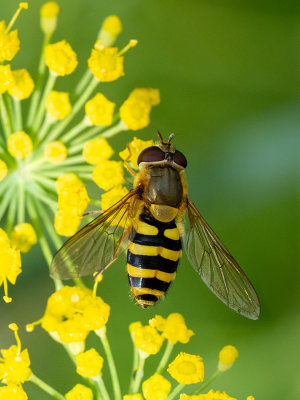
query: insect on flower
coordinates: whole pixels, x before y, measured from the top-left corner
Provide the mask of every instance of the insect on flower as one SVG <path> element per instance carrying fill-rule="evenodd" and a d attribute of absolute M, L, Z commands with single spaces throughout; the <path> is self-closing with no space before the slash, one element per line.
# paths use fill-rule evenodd
<path fill-rule="evenodd" d="M 138 173 L 132 170 L 125 160 L 124 164 L 134 177 L 133 189 L 114 205 L 84 227 L 66 242 L 56 254 L 52 262 L 50 270 L 53 278 L 67 279 L 102 272 L 116 260 L 123 251 L 127 249 L 127 269 L 130 288 L 137 302 L 144 308 L 154 304 L 164 295 L 175 277 L 183 245 L 192 266 L 212 292 L 231 309 L 251 319 L 257 319 L 260 312 L 259 300 L 254 288 L 240 267 L 209 226 L 187 195 L 187 185 L 184 171 L 187 166 L 187 158 L 170 143 L 175 134 L 171 134 L 166 143 L 158 132 L 161 140 L 156 145 L 148 147 L 140 153 L 137 162 L 139 169 Z M 185 229 L 183 225 L 186 211 L 188 216 Z"/>

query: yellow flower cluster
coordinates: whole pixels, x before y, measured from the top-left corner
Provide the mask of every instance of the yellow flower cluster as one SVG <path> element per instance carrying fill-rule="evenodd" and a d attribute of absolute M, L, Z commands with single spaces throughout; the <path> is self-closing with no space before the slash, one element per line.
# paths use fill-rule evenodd
<path fill-rule="evenodd" d="M 156 373 L 148 379 L 143 382 L 142 386 L 143 394 L 146 400 L 162 400 L 166 399 L 170 391 L 171 387 L 171 382 L 170 382 L 165 378 L 161 375 L 157 373 Z"/>
<path fill-rule="evenodd" d="M 4 230 L 0 229 L 0 261 L 1 259 L 0 266 L 0 287 L 3 283 L 4 289 L 4 294 L 5 294 L 3 298 L 6 303 L 10 303 L 12 299 L 8 295 L 7 281 L 13 284 L 15 284 L 17 276 L 21 273 L 21 263 L 20 250 L 14 248 L 11 244 L 7 235 Z"/>
<path fill-rule="evenodd" d="M 65 396 L 66 400 L 93 400 L 93 393 L 91 389 L 81 384 L 76 384 L 69 392 L 65 394 Z"/>
<path fill-rule="evenodd" d="M 49 69 L 56 74 L 60 76 L 70 75 L 76 68 L 78 63 L 76 54 L 73 50 L 71 46 L 65 39 L 56 43 L 47 45 L 45 48 L 45 62 Z"/>
<path fill-rule="evenodd" d="M 237 399 L 230 396 L 224 392 L 223 392 L 211 390 L 208 393 L 204 394 L 195 395 L 191 395 L 181 394 L 179 400 L 237 400 Z"/>
<path fill-rule="evenodd" d="M 90 378 L 94 378 L 98 375 L 100 375 L 103 365 L 104 360 L 94 348 L 92 348 L 88 350 L 88 351 L 80 353 L 76 356 L 76 360 L 77 366 L 76 371 L 79 375 Z"/>
<path fill-rule="evenodd" d="M 0 400 L 27 400 L 28 398 L 27 394 L 26 394 L 21 386 L 15 385 L 9 385 L 5 386 L 1 386 L 0 389 Z"/>
<path fill-rule="evenodd" d="M 10 95 L 14 97 L 19 100 L 23 100 L 29 98 L 34 88 L 34 83 L 29 73 L 26 69 L 20 69 L 18 70 L 12 71 L 13 78 L 14 80 L 12 85 L 11 86 L 8 91 Z"/>
<path fill-rule="evenodd" d="M 203 361 L 201 357 L 197 355 L 193 355 L 181 352 L 175 359 L 170 365 L 169 363 L 168 371 L 172 377 L 176 380 L 181 384 L 191 384 L 201 382 L 204 380 L 204 365 Z"/>
<path fill-rule="evenodd" d="M 74 234 L 77 230 L 81 221 L 81 216 L 84 212 L 89 202 L 89 198 L 85 186 L 75 174 L 69 173 L 63 175 L 57 179 L 58 205 L 59 210 L 55 217 L 54 225 L 56 231 L 59 235 L 70 236 Z"/>
<path fill-rule="evenodd" d="M 172 313 L 165 319 L 161 316 L 157 315 L 149 321 L 149 324 L 154 327 L 158 330 L 162 332 L 162 336 L 174 344 L 178 342 L 184 343 L 188 343 L 190 337 L 194 335 L 193 331 L 187 328 L 184 319 L 182 315 L 178 313 Z"/>
<path fill-rule="evenodd" d="M 83 153 L 83 157 L 85 158 L 86 162 L 93 165 L 97 165 L 101 163 L 103 161 L 108 159 L 113 155 L 114 151 L 105 138 L 96 138 L 94 139 L 89 141 L 84 144 Z"/>
<path fill-rule="evenodd" d="M 150 121 L 150 113 L 153 106 L 159 104 L 160 100 L 159 90 L 150 88 L 135 88 L 130 94 L 127 100 L 123 104 L 120 108 L 120 115 L 121 119 L 127 127 L 129 129 L 134 130 L 138 130 L 143 128 L 149 125 Z"/>
<path fill-rule="evenodd" d="M 92 291 L 84 287 L 76 287 L 65 286 L 55 292 L 49 297 L 44 315 L 41 320 L 42 327 L 55 338 L 65 343 L 83 342 L 86 338 L 89 332 L 101 329 L 108 321 L 110 310 L 110 306 L 103 301 L 100 297 L 93 296 Z"/>
<path fill-rule="evenodd" d="M 157 354 L 161 348 L 162 344 L 163 344 L 164 338 L 160 335 L 156 329 L 149 325 L 144 326 L 139 322 L 130 324 L 130 330 L 134 343 L 137 348 L 145 353 L 150 354 Z"/>
<path fill-rule="evenodd" d="M 32 247 L 32 246 L 37 243 L 37 236 L 35 231 L 32 225 L 28 223 L 22 223 L 15 226 L 11 234 L 11 242 L 13 247 L 18 249 L 22 252 L 27 254 Z"/>
<path fill-rule="evenodd" d="M 61 120 L 63 119 L 71 113 L 72 107 L 69 98 L 69 93 L 52 90 L 49 94 L 46 103 L 46 110 L 51 117 L 55 120 Z"/>
<path fill-rule="evenodd" d="M 32 152 L 33 148 L 33 144 L 31 139 L 29 135 L 23 131 L 19 131 L 10 135 L 7 142 L 8 148 L 9 153 L 14 157 L 19 159 L 23 159 L 25 158 Z"/>
<path fill-rule="evenodd" d="M 110 101 L 101 93 L 97 93 L 94 97 L 85 104 L 85 111 L 88 119 L 90 123 L 96 126 L 108 126 L 112 124 L 113 119 L 113 115 L 115 107 L 115 103 Z"/>

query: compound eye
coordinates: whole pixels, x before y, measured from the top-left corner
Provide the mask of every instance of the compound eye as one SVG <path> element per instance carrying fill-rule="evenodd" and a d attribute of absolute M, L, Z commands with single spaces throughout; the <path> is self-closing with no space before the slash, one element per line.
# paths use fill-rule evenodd
<path fill-rule="evenodd" d="M 137 163 L 139 164 L 142 162 L 150 162 L 163 161 L 165 158 L 165 154 L 159 147 L 155 146 L 151 146 L 143 150 L 140 154 L 138 158 Z"/>
<path fill-rule="evenodd" d="M 185 156 L 181 152 L 176 150 L 173 157 L 173 161 L 178 165 L 184 168 L 188 167 L 187 166 L 187 160 Z"/>

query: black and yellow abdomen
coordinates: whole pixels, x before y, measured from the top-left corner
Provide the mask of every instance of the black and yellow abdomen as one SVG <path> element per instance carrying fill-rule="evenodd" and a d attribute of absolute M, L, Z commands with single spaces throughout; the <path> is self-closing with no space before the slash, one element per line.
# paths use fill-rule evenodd
<path fill-rule="evenodd" d="M 127 256 L 127 268 L 129 283 L 136 300 L 144 308 L 151 306 L 164 295 L 175 277 L 177 268 L 181 253 L 181 243 L 179 231 L 174 220 L 167 222 L 161 222 L 157 220 L 150 214 L 149 210 L 145 209 L 134 222 L 130 235 Z"/>

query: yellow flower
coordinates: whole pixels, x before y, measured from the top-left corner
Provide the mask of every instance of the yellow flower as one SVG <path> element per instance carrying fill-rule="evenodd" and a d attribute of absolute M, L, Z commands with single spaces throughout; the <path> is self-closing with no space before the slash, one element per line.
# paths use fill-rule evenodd
<path fill-rule="evenodd" d="M 149 324 L 157 329 L 162 332 L 162 336 L 170 341 L 175 345 L 178 341 L 182 343 L 188 343 L 190 337 L 194 335 L 193 331 L 187 328 L 184 319 L 182 315 L 178 313 L 172 313 L 165 319 L 157 314 L 154 318 L 149 321 Z"/>
<path fill-rule="evenodd" d="M 143 382 L 142 386 L 143 394 L 146 400 L 165 400 L 167 397 L 171 388 L 171 383 L 165 378 L 161 375 L 157 373 L 155 373 L 155 374 L 145 381 Z"/>
<path fill-rule="evenodd" d="M 49 69 L 54 72 L 59 76 L 63 76 L 71 74 L 75 69 L 78 63 L 76 54 L 73 50 L 69 43 L 64 40 L 53 44 L 46 45 L 45 50 L 45 62 Z"/>
<path fill-rule="evenodd" d="M 60 210 L 67 211 L 75 213 L 79 216 L 83 214 L 89 202 L 89 197 L 86 188 L 83 186 L 74 186 L 74 187 L 62 189 L 58 194 L 58 207 Z"/>
<path fill-rule="evenodd" d="M 44 155 L 47 160 L 52 164 L 59 164 L 65 160 L 67 156 L 67 149 L 65 145 L 60 141 L 55 141 L 46 144 L 44 150 Z"/>
<path fill-rule="evenodd" d="M 107 17 L 106 17 L 104 21 L 103 20 L 102 28 L 107 32 L 114 36 L 119 34 L 122 30 L 122 25 L 121 21 L 119 17 L 115 15 L 111 15 Z"/>
<path fill-rule="evenodd" d="M 79 227 L 81 221 L 81 217 L 72 211 L 70 212 L 67 210 L 59 210 L 56 215 L 54 221 L 54 226 L 56 233 L 62 236 L 70 236 L 74 235 L 77 231 Z"/>
<path fill-rule="evenodd" d="M 41 322 L 44 329 L 49 332 L 56 332 L 60 340 L 66 343 L 83 342 L 90 331 L 102 328 L 108 321 L 110 311 L 110 307 L 99 297 L 92 296 L 92 290 L 81 287 L 73 287 L 65 286 L 52 294 L 48 300 L 46 310 Z"/>
<path fill-rule="evenodd" d="M 4 386 L 0 387 L 0 400 L 27 400 L 28 398 L 27 394 L 25 392 L 22 387 L 23 386 L 13 385 L 6 385 L 8 386 Z"/>
<path fill-rule="evenodd" d="M 224 371 L 230 368 L 232 368 L 231 367 L 238 356 L 238 351 L 235 347 L 231 345 L 226 345 L 228 346 L 223 347 L 221 351 L 219 353 L 219 360 L 218 369 L 222 371 Z"/>
<path fill-rule="evenodd" d="M 108 126 L 112 124 L 114 110 L 116 104 L 110 101 L 101 93 L 97 93 L 94 97 L 85 104 L 85 111 L 88 118 L 90 122 L 94 125 L 98 126 L 102 125 L 104 126 Z"/>
<path fill-rule="evenodd" d="M 120 185 L 124 183 L 124 176 L 123 167 L 121 162 L 106 160 L 102 160 L 100 164 L 98 164 L 92 173 L 92 177 L 95 183 L 102 189 L 106 191 L 111 189 L 115 186 Z"/>
<path fill-rule="evenodd" d="M 138 321 L 131 323 L 129 326 L 129 330 L 132 335 L 137 329 L 138 329 L 142 327 L 142 323 L 139 321 Z"/>
<path fill-rule="evenodd" d="M 25 382 L 29 377 L 31 375 L 29 354 L 27 349 L 21 351 L 21 344 L 20 339 L 17 332 L 18 328 L 16 324 L 10 324 L 9 328 L 14 331 L 17 344 L 12 346 L 8 349 L 1 349 L 2 358 L 0 360 L 0 380 L 4 383 L 8 385 L 12 384 L 15 385 Z"/>
<path fill-rule="evenodd" d="M 159 89 L 154 89 L 150 87 L 146 88 L 135 88 L 130 94 L 130 98 L 135 98 L 141 100 L 139 101 L 149 102 L 151 106 L 155 106 L 159 104 L 160 102 L 160 94 Z"/>
<path fill-rule="evenodd" d="M 88 60 L 88 65 L 90 69 L 93 74 L 99 81 L 104 82 L 110 82 L 116 80 L 120 77 L 124 75 L 123 65 L 124 57 L 119 55 L 118 48 L 114 47 L 107 47 L 103 46 L 99 40 L 98 40 L 92 50 L 90 58 Z"/>
<path fill-rule="evenodd" d="M 11 88 L 14 84 L 14 80 L 10 65 L 0 65 L 0 94 L 4 93 L 5 92 Z"/>
<path fill-rule="evenodd" d="M 109 144 L 105 138 L 96 138 L 94 139 L 89 141 L 84 144 L 83 152 L 83 156 L 85 159 L 87 163 L 95 165 L 99 164 L 101 161 L 106 160 L 111 157 L 114 152 L 112 148 Z"/>
<path fill-rule="evenodd" d="M 181 394 L 179 400 L 238 400 L 228 395 L 224 392 L 223 392 L 211 390 L 208 393 L 204 394 L 195 395 L 191 395 Z"/>
<path fill-rule="evenodd" d="M 32 247 L 32 246 L 37 243 L 37 236 L 34 229 L 32 225 L 28 223 L 22 223 L 15 226 L 11 234 L 11 240 L 12 246 L 18 249 L 22 252 L 27 254 Z"/>
<path fill-rule="evenodd" d="M 130 161 L 133 167 L 137 169 L 138 167 L 137 160 L 139 155 L 144 149 L 148 147 L 153 146 L 154 142 L 152 141 L 154 140 L 144 141 L 135 137 L 134 138 L 123 151 L 122 150 L 119 154 L 122 159 L 126 161 Z"/>
<path fill-rule="evenodd" d="M 43 18 L 53 18 L 57 16 L 60 11 L 60 8 L 58 4 L 54 1 L 50 1 L 44 4 L 43 5 L 40 10 L 40 16 Z"/>
<path fill-rule="evenodd" d="M 63 119 L 71 113 L 72 107 L 69 98 L 69 93 L 65 92 L 61 92 L 52 90 L 49 94 L 46 103 L 46 109 L 47 111 L 51 116 L 54 120 L 61 120 Z"/>
<path fill-rule="evenodd" d="M 94 348 L 92 348 L 87 351 L 83 353 L 76 355 L 76 361 L 77 365 L 76 372 L 80 375 L 86 377 L 92 378 L 95 377 L 101 373 L 103 365 L 103 359 L 99 354 Z"/>
<path fill-rule="evenodd" d="M 0 181 L 2 181 L 6 176 L 8 172 L 8 169 L 6 163 L 4 161 L 0 159 Z"/>
<path fill-rule="evenodd" d="M 129 192 L 127 188 L 125 187 L 120 186 L 116 186 L 111 190 L 101 195 L 101 206 L 102 210 L 106 210 L 118 202 L 123 197 Z"/>
<path fill-rule="evenodd" d="M 174 379 L 181 384 L 188 384 L 197 383 L 203 381 L 204 377 L 204 364 L 201 357 L 197 355 L 193 355 L 181 352 L 169 366 L 167 370 Z"/>
<path fill-rule="evenodd" d="M 10 154 L 16 158 L 22 159 L 26 157 L 32 152 L 33 148 L 32 140 L 31 140 L 30 136 L 23 131 L 19 131 L 10 135 L 8 138 L 8 150 Z"/>
<path fill-rule="evenodd" d="M 67 173 L 63 175 L 62 175 L 57 179 L 56 184 L 56 188 L 58 193 L 59 193 L 63 190 L 74 187 L 74 186 L 79 187 L 84 187 L 84 185 L 81 181 L 76 174 L 72 173 Z"/>
<path fill-rule="evenodd" d="M 247 399 L 245 400 L 254 400 L 256 399 L 252 396 L 247 396 Z"/>
<path fill-rule="evenodd" d="M 21 273 L 21 262 L 20 251 L 11 247 L 9 239 L 6 233 L 0 227 L 0 287 L 3 283 L 4 287 L 4 294 L 3 300 L 7 303 L 11 302 L 12 298 L 8 297 L 7 280 L 11 283 L 15 284 L 17 276 Z"/>
<path fill-rule="evenodd" d="M 137 393 L 133 394 L 128 394 L 123 396 L 123 400 L 143 400 L 143 398 L 141 394 L 140 393 Z"/>
<path fill-rule="evenodd" d="M 1 64 L 4 60 L 10 61 L 13 59 L 20 48 L 20 42 L 18 38 L 18 34 L 17 30 L 14 30 L 10 32 L 7 29 L 6 25 L 4 21 L 0 21 L 0 60 Z"/>
<path fill-rule="evenodd" d="M 157 354 L 161 348 L 164 338 L 158 333 L 156 329 L 148 325 L 144 326 L 140 326 L 135 328 L 132 333 L 134 343 L 137 348 L 148 354 Z"/>
<path fill-rule="evenodd" d="M 70 390 L 66 395 L 65 394 L 66 400 L 93 400 L 93 393 L 91 389 L 85 386 L 80 384 L 76 384 L 73 388 L 74 389 Z"/>
<path fill-rule="evenodd" d="M 12 71 L 12 74 L 14 79 L 14 83 L 8 90 L 10 95 L 20 100 L 22 100 L 28 98 L 31 94 L 34 88 L 34 83 L 29 73 L 26 69 L 20 69 L 18 70 Z"/>

